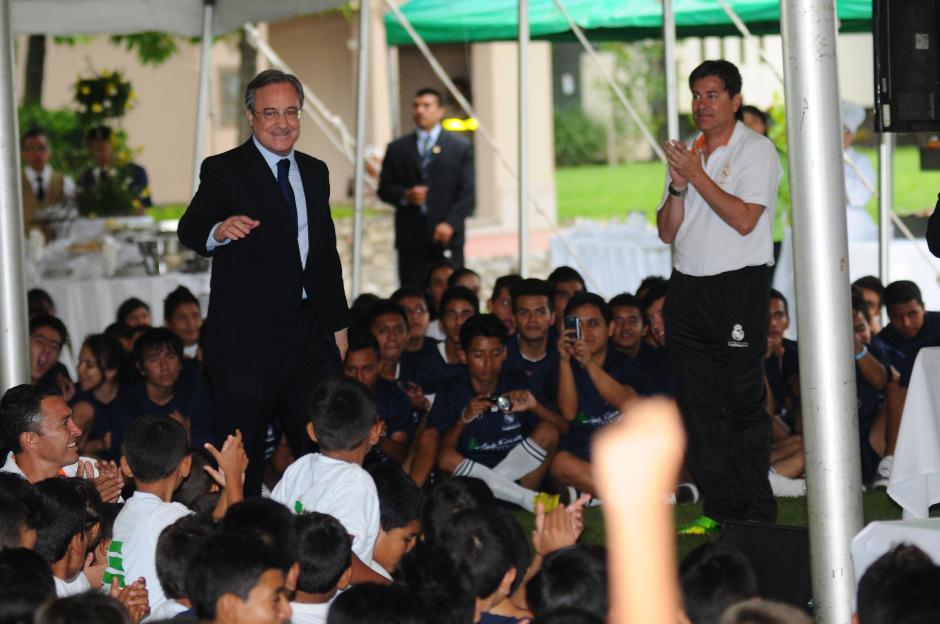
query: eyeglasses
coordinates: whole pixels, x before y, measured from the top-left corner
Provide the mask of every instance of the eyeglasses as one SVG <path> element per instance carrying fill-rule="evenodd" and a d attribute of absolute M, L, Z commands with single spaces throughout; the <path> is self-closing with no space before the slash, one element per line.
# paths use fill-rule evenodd
<path fill-rule="evenodd" d="M 21 149 L 25 153 L 40 153 L 45 152 L 49 150 L 49 145 L 34 145 L 30 146 L 26 146 Z"/>
<path fill-rule="evenodd" d="M 300 109 L 291 107 L 282 111 L 271 108 L 267 108 L 262 111 L 253 110 L 252 114 L 262 118 L 266 121 L 271 122 L 279 120 L 283 117 L 287 122 L 294 122 L 298 121 L 301 111 Z"/>

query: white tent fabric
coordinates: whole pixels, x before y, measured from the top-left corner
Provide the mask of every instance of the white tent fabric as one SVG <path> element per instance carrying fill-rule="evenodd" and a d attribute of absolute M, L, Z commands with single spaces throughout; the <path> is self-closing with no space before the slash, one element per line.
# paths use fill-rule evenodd
<path fill-rule="evenodd" d="M 147 31 L 162 31 L 183 36 L 198 37 L 202 35 L 203 0 L 11 0 L 11 18 L 14 34 L 78 35 L 83 34 L 126 34 Z M 246 22 L 278 21 L 302 14 L 309 14 L 344 5 L 345 0 L 215 0 L 212 35 L 220 35 L 233 31 Z"/>

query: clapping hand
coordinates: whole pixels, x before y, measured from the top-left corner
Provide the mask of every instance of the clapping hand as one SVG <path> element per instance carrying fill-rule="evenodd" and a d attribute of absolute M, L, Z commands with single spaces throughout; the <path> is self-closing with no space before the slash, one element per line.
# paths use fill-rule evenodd
<path fill-rule="evenodd" d="M 241 431 L 237 429 L 234 435 L 229 435 L 223 443 L 221 451 L 210 443 L 205 444 L 206 450 L 211 454 L 218 464 L 218 470 L 208 466 L 203 467 L 224 489 L 226 482 L 226 475 L 243 475 L 248 465 L 248 458 L 245 452 Z"/>
<path fill-rule="evenodd" d="M 545 513 L 544 503 L 539 502 L 536 507 L 535 518 L 535 528 L 532 533 L 532 542 L 537 554 L 544 557 L 550 553 L 565 547 L 574 545 L 583 530 L 583 507 L 590 499 L 590 495 L 584 494 L 577 500 L 567 506 L 559 506 L 549 513 Z"/>
<path fill-rule="evenodd" d="M 118 580 L 115 576 L 112 580 L 110 595 L 123 605 L 127 610 L 133 624 L 138 624 L 150 613 L 149 600 L 149 594 L 146 588 L 146 582 L 143 576 L 127 586 L 123 589 L 120 589 Z"/>
<path fill-rule="evenodd" d="M 699 153 L 695 150 L 691 150 L 683 143 L 679 141 L 670 141 L 665 144 L 665 151 L 671 180 L 674 187 L 680 190 L 684 189 L 687 185 L 701 173 L 702 169 Z"/>
<path fill-rule="evenodd" d="M 75 476 L 81 478 L 89 479 L 93 481 L 104 503 L 116 502 L 119 498 L 124 486 L 124 481 L 120 470 L 114 461 L 97 461 L 97 468 L 98 475 L 95 477 L 95 463 L 87 461 L 79 461 Z"/>

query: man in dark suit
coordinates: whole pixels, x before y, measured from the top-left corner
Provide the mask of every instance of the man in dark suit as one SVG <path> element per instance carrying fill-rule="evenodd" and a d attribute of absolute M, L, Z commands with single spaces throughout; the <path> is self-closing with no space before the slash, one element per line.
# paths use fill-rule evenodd
<path fill-rule="evenodd" d="M 350 320 L 329 204 L 329 175 L 326 163 L 292 149 L 300 133 L 299 118 L 304 91 L 297 78 L 274 69 L 256 75 L 245 91 L 246 114 L 254 136 L 240 146 L 202 162 L 199 187 L 178 227 L 179 241 L 200 254 L 213 257 L 209 307 L 206 322 L 205 359 L 214 393 L 216 429 L 221 436 L 242 429 L 250 463 L 246 477 L 246 494 L 259 494 L 266 428 L 275 412 L 282 417 L 283 429 L 296 457 L 311 450 L 306 432 L 308 395 L 317 382 L 339 371 Z"/>
<path fill-rule="evenodd" d="M 84 170 L 78 179 L 79 190 L 83 193 L 90 190 L 97 184 L 126 184 L 132 196 L 133 209 L 140 214 L 153 205 L 147 172 L 141 165 L 131 162 L 119 167 L 112 160 L 112 130 L 106 126 L 97 126 L 88 131 L 86 138 L 88 148 L 95 165 Z"/>
<path fill-rule="evenodd" d="M 441 124 L 445 111 L 440 93 L 433 89 L 423 88 L 416 93 L 412 105 L 412 115 L 418 130 L 392 142 L 387 149 L 383 163 L 378 192 L 381 199 L 395 208 L 395 229 L 400 282 L 402 286 L 420 288 L 430 265 L 444 256 L 449 258 L 456 268 L 463 267 L 464 221 L 472 213 L 474 205 L 474 163 L 471 143 L 463 138 L 442 130 Z"/>
<path fill-rule="evenodd" d="M 928 226 L 926 234 L 926 239 L 930 250 L 934 256 L 940 257 L 940 194 L 938 194 L 938 201 L 933 212 L 928 221 Z"/>

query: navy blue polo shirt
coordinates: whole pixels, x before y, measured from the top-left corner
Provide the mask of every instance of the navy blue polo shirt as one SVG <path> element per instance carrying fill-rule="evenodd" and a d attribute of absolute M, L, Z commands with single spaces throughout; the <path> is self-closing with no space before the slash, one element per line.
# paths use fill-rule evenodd
<path fill-rule="evenodd" d="M 861 455 L 861 464 L 863 483 L 870 483 L 874 477 L 880 458 L 871 447 L 868 438 L 873 424 L 877 416 L 883 394 L 868 383 L 861 371 L 857 361 L 855 367 L 856 388 L 857 392 L 858 419 Z M 890 372 L 891 359 L 884 344 L 878 337 L 874 337 L 868 347 L 868 352 L 874 357 Z"/>
<path fill-rule="evenodd" d="M 890 323 L 877 335 L 890 349 L 892 363 L 901 375 L 900 384 L 904 389 L 908 386 L 916 356 L 921 348 L 940 345 L 940 312 L 929 311 L 925 313 L 923 327 L 913 338 L 908 339 L 900 335 L 895 327 Z"/>
<path fill-rule="evenodd" d="M 571 453 L 586 461 L 590 461 L 591 440 L 595 432 L 620 417 L 619 406 L 611 406 L 602 398 L 585 370 L 572 357 L 571 364 L 578 400 L 576 417 L 571 423 L 568 433 L 562 438 L 560 449 Z M 620 384 L 630 386 L 639 394 L 643 395 L 648 393 L 643 373 L 636 361 L 613 349 L 609 349 L 602 369 Z"/>
<path fill-rule="evenodd" d="M 519 342 L 520 338 L 517 334 L 509 338 L 507 346 L 507 357 L 504 367 L 510 369 L 521 371 L 527 376 L 530 389 L 539 403 L 552 409 L 557 409 L 557 391 L 559 355 L 556 344 L 549 340 L 544 357 L 537 361 L 529 360 L 522 355 Z"/>
<path fill-rule="evenodd" d="M 790 382 L 799 375 L 798 348 L 797 342 L 784 338 L 782 342 L 784 351 L 782 359 L 774 355 L 764 360 L 764 369 L 770 389 L 780 414 L 784 420 L 791 428 L 795 427 L 795 414 L 787 412 L 787 400 L 793 397 Z"/>
<path fill-rule="evenodd" d="M 671 366 L 666 347 L 654 347 L 642 340 L 639 352 L 635 360 L 643 374 L 647 391 L 651 395 L 663 395 L 671 397 L 675 395 Z"/>
<path fill-rule="evenodd" d="M 425 394 L 435 394 L 442 383 L 465 369 L 462 364 L 450 364 L 446 362 L 440 352 L 439 342 L 432 339 L 426 338 L 422 347 L 419 351 L 403 353 L 400 360 L 400 371 L 399 378 L 403 381 L 417 384 Z"/>
<path fill-rule="evenodd" d="M 397 432 L 405 432 L 409 440 L 413 437 L 415 427 L 414 412 L 408 395 L 399 387 L 398 383 L 379 377 L 376 382 L 374 393 L 379 418 L 386 424 L 386 433 L 390 435 Z"/>

